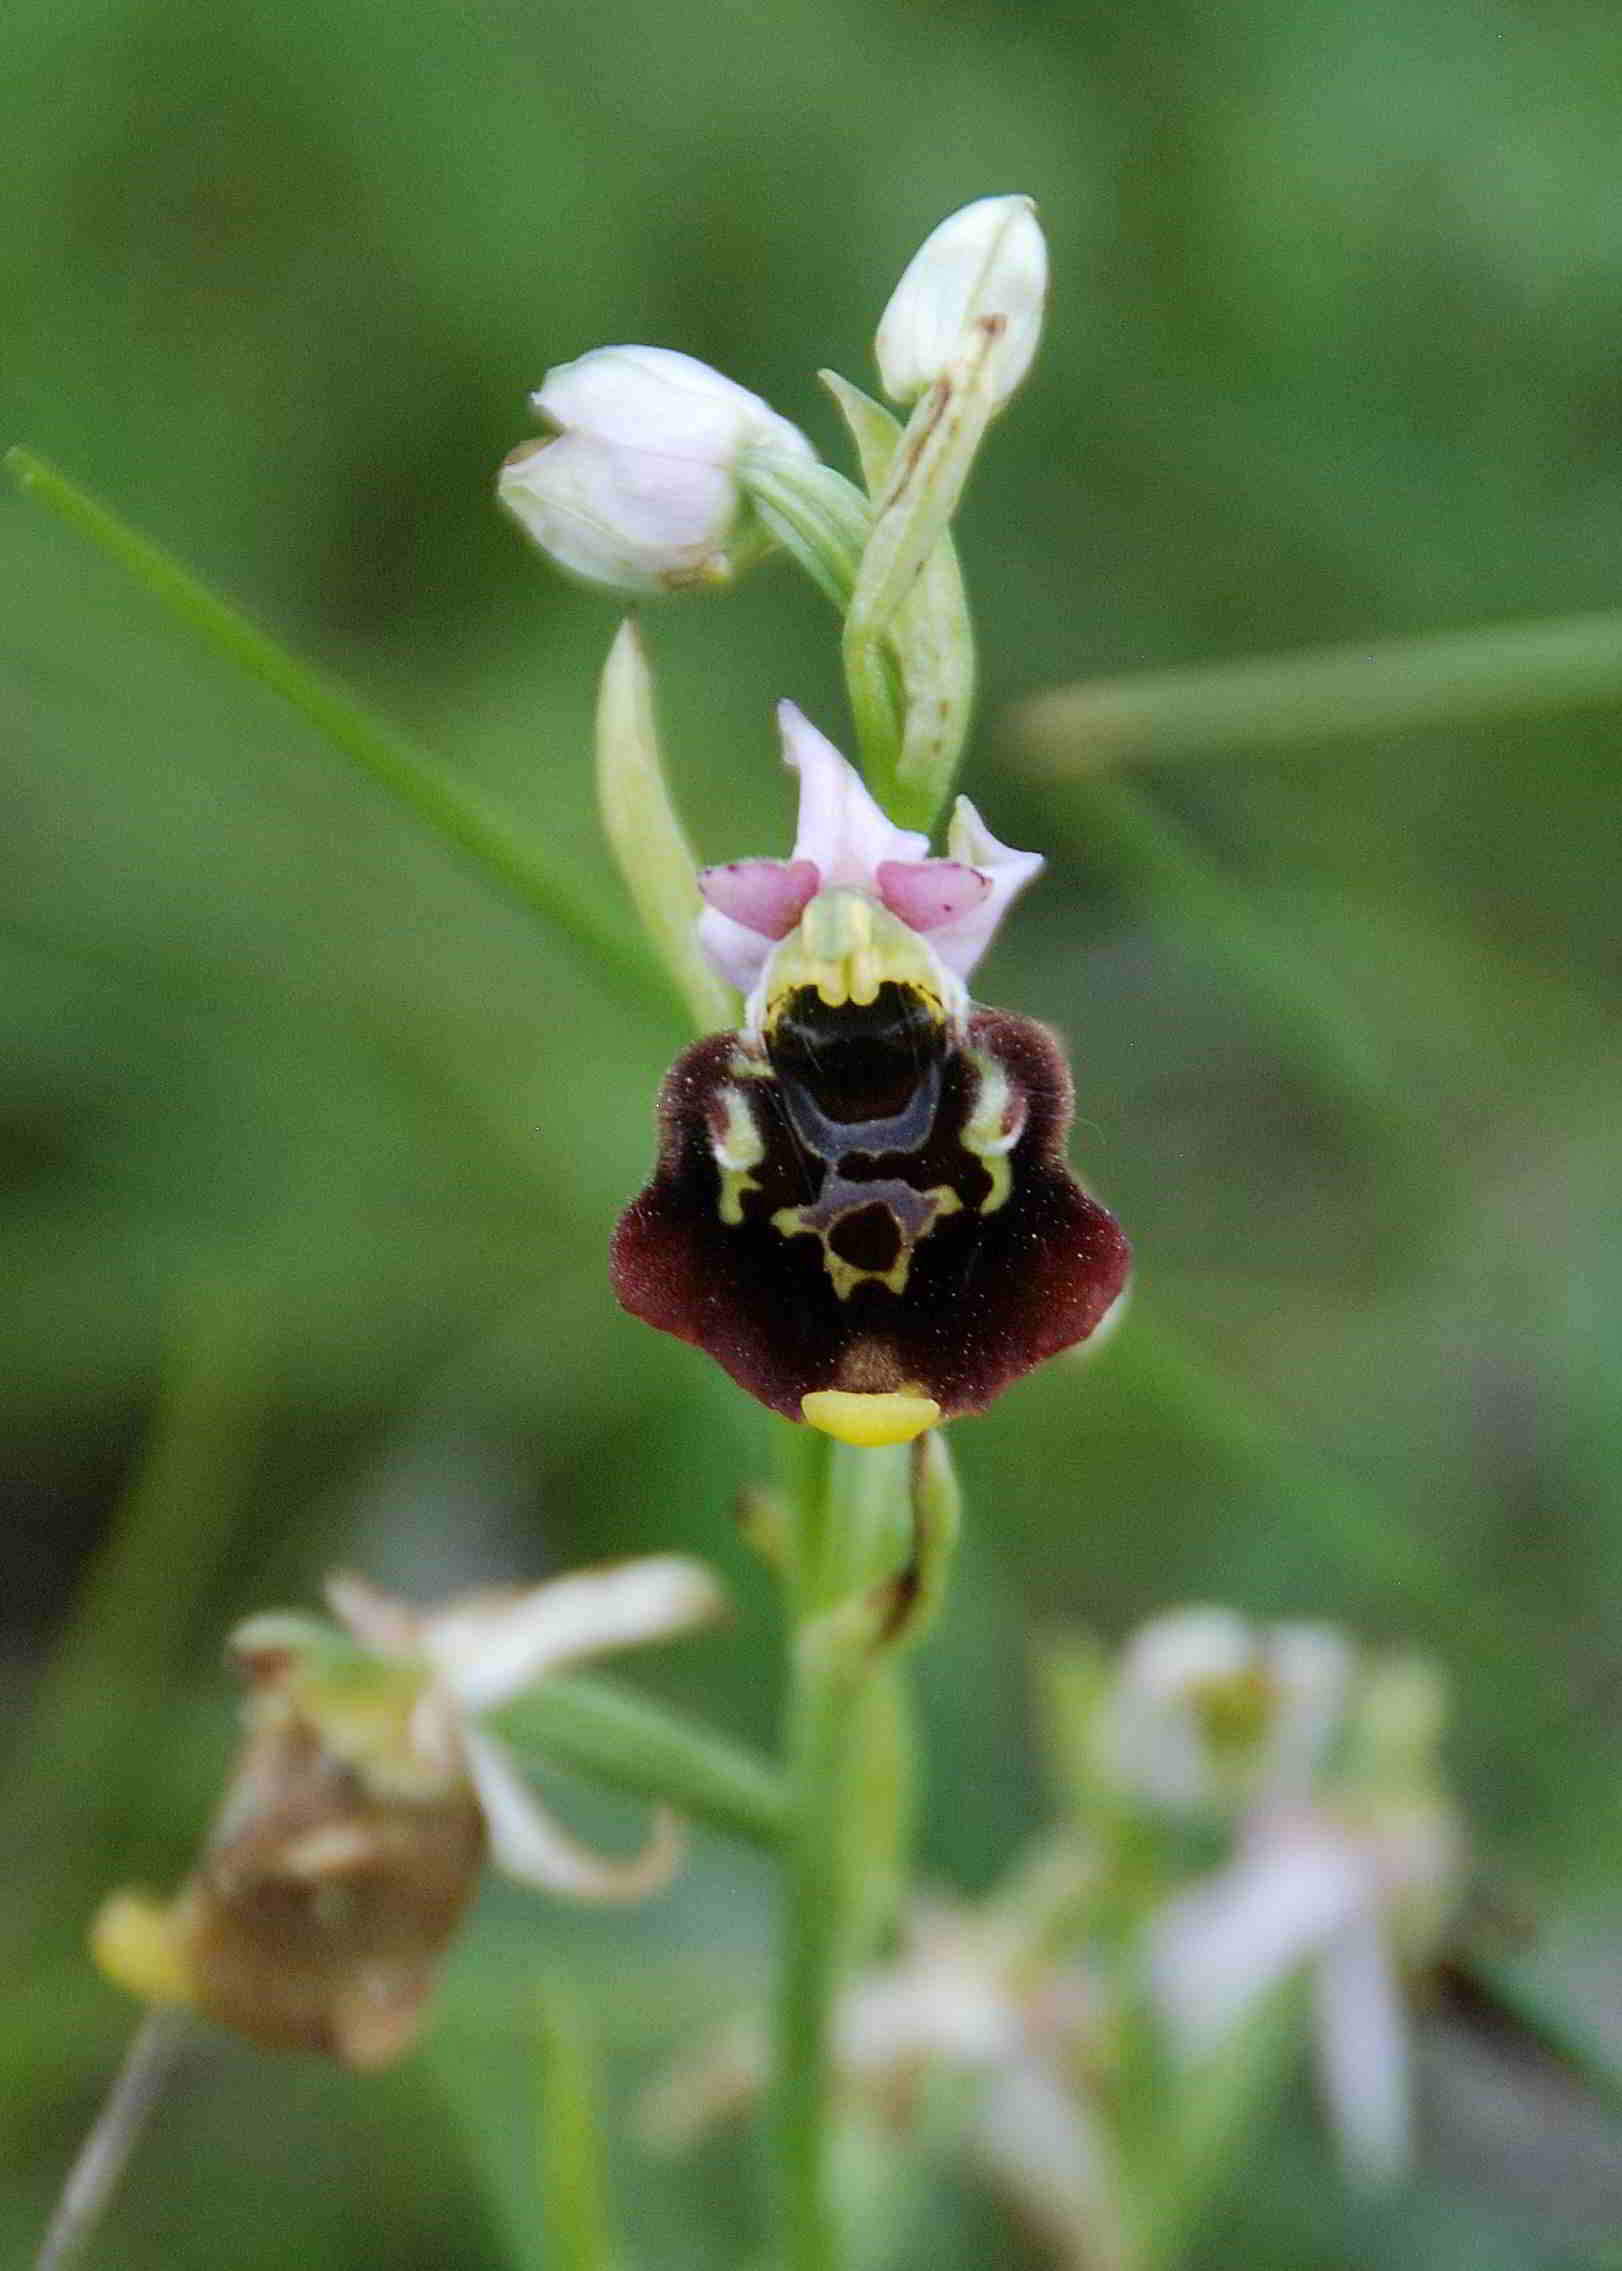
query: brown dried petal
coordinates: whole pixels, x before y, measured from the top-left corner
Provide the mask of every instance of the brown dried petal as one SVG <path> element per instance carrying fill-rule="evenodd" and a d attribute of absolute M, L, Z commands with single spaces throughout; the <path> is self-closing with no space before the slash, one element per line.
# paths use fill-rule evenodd
<path fill-rule="evenodd" d="M 175 1919 L 197 2008 L 264 2047 L 323 2051 L 358 2069 L 382 2066 L 402 2054 L 413 2039 L 445 1950 L 475 1887 L 486 1847 L 482 1814 L 470 1788 L 456 1780 L 438 1797 L 412 1802 L 372 1794 L 354 1771 L 331 1756 L 308 1721 L 289 1713 L 266 1720 L 248 1737 L 219 1827 L 181 1897 Z"/>

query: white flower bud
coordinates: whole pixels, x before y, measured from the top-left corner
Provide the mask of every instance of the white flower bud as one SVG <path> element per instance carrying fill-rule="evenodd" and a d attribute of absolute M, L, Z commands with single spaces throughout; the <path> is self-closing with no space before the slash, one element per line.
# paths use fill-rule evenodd
<path fill-rule="evenodd" d="M 981 198 L 953 214 L 932 232 L 908 265 L 882 317 L 874 346 L 885 390 L 897 403 L 912 404 L 978 344 L 988 322 L 1000 327 L 989 349 L 986 382 L 993 410 L 1001 407 L 1019 385 L 1035 356 L 1047 290 L 1047 249 L 1033 200 L 1020 194 Z"/>
<path fill-rule="evenodd" d="M 642 595 L 728 580 L 764 548 L 768 540 L 736 475 L 745 451 L 769 450 L 807 461 L 815 456 L 805 437 L 759 398 L 692 357 L 655 347 L 619 346 L 598 349 L 549 373 L 531 403 L 556 430 L 555 437 L 524 444 L 504 462 L 497 495 L 530 537 L 567 572 L 596 584 Z"/>

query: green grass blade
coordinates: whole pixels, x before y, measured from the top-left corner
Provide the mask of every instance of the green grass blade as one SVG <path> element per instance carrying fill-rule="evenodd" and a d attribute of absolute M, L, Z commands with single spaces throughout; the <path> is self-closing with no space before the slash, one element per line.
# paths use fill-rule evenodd
<path fill-rule="evenodd" d="M 1570 618 L 1486 627 L 1101 680 L 1042 693 L 1023 704 L 1015 722 L 1033 770 L 1057 778 L 1088 774 L 1120 762 L 1321 750 L 1420 731 L 1443 730 L 1622 704 L 1622 612 L 1609 611 Z"/>
<path fill-rule="evenodd" d="M 509 815 L 457 778 L 441 761 L 414 748 L 398 731 L 371 717 L 344 687 L 289 653 L 241 611 L 221 599 L 179 563 L 33 452 L 17 446 L 6 453 L 5 467 L 20 488 L 85 537 L 213 650 L 288 702 L 357 767 L 444 842 L 456 848 L 545 926 L 574 943 L 619 993 L 640 1002 L 668 999 L 659 975 L 633 945 L 634 931 L 603 912 Z"/>

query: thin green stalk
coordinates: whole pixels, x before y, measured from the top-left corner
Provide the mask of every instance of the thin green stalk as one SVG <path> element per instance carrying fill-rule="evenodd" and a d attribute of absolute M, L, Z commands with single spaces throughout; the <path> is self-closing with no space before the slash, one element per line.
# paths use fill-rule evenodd
<path fill-rule="evenodd" d="M 614 2226 L 599 2141 L 594 2064 L 577 2009 L 559 1990 L 549 1989 L 541 1996 L 539 2019 L 541 2064 L 539 2140 L 540 2190 L 547 2243 L 546 2262 L 558 2271 L 617 2271 L 625 2256 Z"/>
<path fill-rule="evenodd" d="M 18 447 L 6 452 L 5 467 L 24 493 L 35 497 L 139 583 L 204 643 L 288 702 L 359 768 L 437 836 L 467 856 L 531 914 L 576 945 L 620 994 L 641 1004 L 666 998 L 658 975 L 629 943 L 627 930 L 602 911 L 562 868 L 551 863 L 515 820 L 393 729 L 370 716 L 340 684 L 292 656 L 239 610 L 221 600 L 180 564 L 32 451 Z"/>
<path fill-rule="evenodd" d="M 1395 1166 L 1418 1130 L 1386 1068 L 1364 1038 L 1363 1022 L 1353 997 L 1293 942 L 1285 945 L 1245 887 L 1222 872 L 1187 831 L 1142 788 L 1125 780 L 1100 777 L 1066 783 L 1055 803 L 1081 856 L 1103 868 L 1159 919 L 1196 939 L 1203 955 L 1227 967 L 1277 1034 L 1332 1098 L 1353 1108 Z M 1404 1147 L 1393 1146 L 1390 1139 L 1400 1133 Z"/>
<path fill-rule="evenodd" d="M 1458 1571 L 1434 1543 L 1398 1516 L 1374 1490 L 1320 1451 L 1299 1441 L 1259 1398 L 1220 1371 L 1145 1303 L 1138 1306 L 1112 1355 L 1112 1393 L 1130 1395 L 1136 1390 L 1186 1424 L 1208 1454 L 1216 1453 L 1232 1467 L 1273 1484 L 1299 1508 L 1299 1520 L 1342 1553 L 1350 1569 L 1444 1625 L 1456 1637 L 1497 1658 L 1505 1675 L 1523 1677 L 1539 1651 L 1524 1613 L 1495 1601 L 1477 1586 L 1461 1590 Z"/>
<path fill-rule="evenodd" d="M 1027 701 L 1017 714 L 1017 729 L 1035 769 L 1061 778 L 1090 773 L 1120 762 L 1327 748 L 1353 742 L 1622 704 L 1622 611 L 1498 626 L 1095 681 L 1048 692 Z"/>
<path fill-rule="evenodd" d="M 872 511 L 861 491 L 831 468 L 784 459 L 768 450 L 747 453 L 739 465 L 740 476 L 766 526 L 842 614 L 848 602 L 872 528 Z"/>
<path fill-rule="evenodd" d="M 840 1446 L 823 1465 L 824 1487 L 804 1490 L 799 1509 L 787 1740 L 788 1771 L 794 1811 L 783 1860 L 783 1938 L 776 2009 L 774 2162 L 780 2271 L 837 2271 L 845 2259 L 832 2171 L 833 2030 L 838 1994 L 860 1916 L 852 1880 L 864 1857 L 847 1817 L 851 1788 L 861 1773 L 860 1744 L 869 1723 L 863 1704 L 881 1633 L 872 1604 L 899 1562 L 898 1542 L 909 1529 L 906 1448 L 860 1452 Z"/>
<path fill-rule="evenodd" d="M 784 1836 L 788 1813 L 786 1792 L 774 1767 L 745 1747 L 606 1680 L 576 1676 L 548 1679 L 502 1713 L 501 1731 L 522 1752 L 532 1749 L 557 1764 L 634 1795 L 663 1800 L 692 1819 L 766 1849 L 775 1850 Z"/>
<path fill-rule="evenodd" d="M 830 468 L 787 464 L 765 452 L 745 458 L 740 470 L 761 518 L 843 616 L 849 609 L 872 530 L 872 510 L 861 492 Z M 851 646 L 847 633 L 845 656 L 847 683 L 863 771 L 878 800 L 889 809 L 901 753 L 905 696 L 894 647 L 880 635 Z"/>
<path fill-rule="evenodd" d="M 94 2238 L 148 2120 L 171 2077 L 192 2024 L 186 2014 L 168 2009 L 151 2012 L 138 2028 L 120 2070 L 73 2163 L 36 2260 L 33 2271 L 71 2271 Z"/>
<path fill-rule="evenodd" d="M 899 656 L 904 716 L 901 750 L 886 809 L 901 825 L 930 831 L 949 791 L 968 733 L 974 697 L 975 649 L 973 627 L 954 544 L 948 531 L 935 544 L 899 612 L 887 645 Z M 831 370 L 818 374 L 840 409 L 858 451 L 864 482 L 871 498 L 884 494 L 904 429 L 888 410 Z"/>
<path fill-rule="evenodd" d="M 1467 1950 L 1455 1959 L 1460 1969 L 1551 2058 L 1579 2080 L 1612 2115 L 1622 2114 L 1622 2063 L 1599 2027 L 1584 2027 L 1580 2013 L 1565 2008 L 1529 1975 L 1525 1966 L 1481 1950 Z"/>
<path fill-rule="evenodd" d="M 784 1937 L 776 2016 L 776 2165 L 779 2260 L 783 2271 L 835 2271 L 842 2258 L 832 2180 L 832 2033 L 843 1937 L 844 1872 L 836 1801 L 848 1762 L 848 1737 L 860 1676 L 825 1628 L 802 1629 L 795 1650 L 787 1743 L 789 1772 L 800 1806 L 783 1869 Z"/>

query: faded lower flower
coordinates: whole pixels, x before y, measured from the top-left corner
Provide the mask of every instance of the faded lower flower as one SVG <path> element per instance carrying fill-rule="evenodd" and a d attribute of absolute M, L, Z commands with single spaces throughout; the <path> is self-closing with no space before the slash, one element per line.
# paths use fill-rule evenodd
<path fill-rule="evenodd" d="M 1347 2166 L 1374 2183 L 1397 2178 L 1410 2160 L 1411 2089 L 1402 1966 L 1434 1952 L 1462 1871 L 1462 1830 L 1440 1783 L 1441 1690 L 1434 1672 L 1413 1659 L 1366 1663 L 1329 1627 L 1284 1624 L 1259 1633 L 1222 1610 L 1194 1610 L 1156 1621 L 1126 1651 L 1117 1687 L 1104 1704 L 1102 1730 L 1135 1789 L 1155 1807 L 1208 1808 L 1223 1794 L 1237 1806 L 1229 1857 L 1170 1897 L 1146 1925 L 1147 1981 L 1175 2049 L 1193 2066 L 1212 2055 L 1290 1979 L 1305 1978 L 1311 1995 L 1313 2044 L 1325 2104 Z"/>
<path fill-rule="evenodd" d="M 800 775 L 800 824 L 790 860 L 744 860 L 703 873 L 699 938 L 715 967 L 747 995 L 742 1029 L 704 1039 L 678 1059 L 660 1095 L 660 1155 L 654 1179 L 621 1219 L 614 1247 L 615 1287 L 628 1310 L 711 1354 L 745 1388 L 783 1415 L 826 1423 L 817 1402 L 859 1397 L 896 1399 L 930 1420 L 978 1411 L 1035 1363 L 1090 1336 L 1122 1294 L 1130 1256 L 1118 1224 L 1076 1181 L 1064 1159 L 1072 1090 L 1060 1047 L 1046 1027 L 1005 1012 L 971 1008 L 965 983 L 1015 896 L 1043 864 L 996 841 L 966 799 L 958 799 L 945 858 L 929 858 L 926 838 L 890 824 L 847 762 L 790 704 L 781 713 L 786 760 Z"/>
<path fill-rule="evenodd" d="M 995 1914 L 934 1901 L 914 1910 L 899 1954 L 853 1977 L 833 2011 L 833 2055 L 842 2116 L 878 2133 L 888 2162 L 930 2122 L 932 2106 L 947 2098 L 963 2156 L 1060 2263 L 1085 2271 L 1118 2261 L 1114 2236 L 1119 2222 L 1111 2146 L 1086 2089 L 1089 2070 L 1108 2062 L 1112 2020 L 1098 1983 L 1084 1963 L 1035 1961 Z M 670 2074 L 644 2101 L 643 2126 L 650 2143 L 666 2151 L 683 2151 L 721 2123 L 752 2110 L 766 2093 L 768 2070 L 765 2028 L 746 2013 L 735 2019 Z"/>
<path fill-rule="evenodd" d="M 1412 2085 L 1402 1970 L 1404 1957 L 1429 1953 L 1461 1866 L 1455 1820 L 1443 1805 L 1416 1800 L 1374 1811 L 1294 1807 L 1260 1815 L 1246 1826 L 1232 1861 L 1169 1901 L 1147 1933 L 1149 1987 L 1179 2053 L 1194 2064 L 1213 2053 L 1293 1977 L 1305 1977 L 1311 1992 L 1311 2040 L 1325 2109 L 1347 2167 L 1370 2183 L 1387 2183 L 1403 2175 L 1411 2159 Z"/>
<path fill-rule="evenodd" d="M 1344 1637 L 1328 1626 L 1301 1622 L 1258 1628 L 1225 1607 L 1196 1606 L 1167 1613 L 1148 1622 L 1128 1642 L 1088 1733 L 1100 1778 L 1128 1799 L 1174 1815 L 1220 1814 L 1250 1801 L 1301 1795 L 1315 1787 L 1344 1731 L 1355 1668 L 1354 1652 Z"/>
<path fill-rule="evenodd" d="M 555 1580 L 530 1590 L 474 1594 L 420 1611 L 349 1575 L 330 1580 L 327 1595 L 340 1624 L 284 1613 L 252 1618 L 233 1635 L 230 1654 L 247 1687 L 244 1738 L 222 1806 L 193 1872 L 171 1903 L 126 1891 L 104 1903 L 93 1932 L 96 1957 L 111 1977 L 151 2002 L 184 2004 L 268 2047 L 323 2051 L 358 2069 L 386 2065 L 409 2048 L 442 1959 L 488 1856 L 521 1882 L 584 1899 L 640 1899 L 666 1882 L 680 1853 L 677 1824 L 662 1813 L 643 1853 L 623 1863 L 584 1851 L 540 1806 L 483 1716 L 576 1659 L 681 1633 L 718 1611 L 720 1590 L 698 1563 L 659 1556 Z"/>

